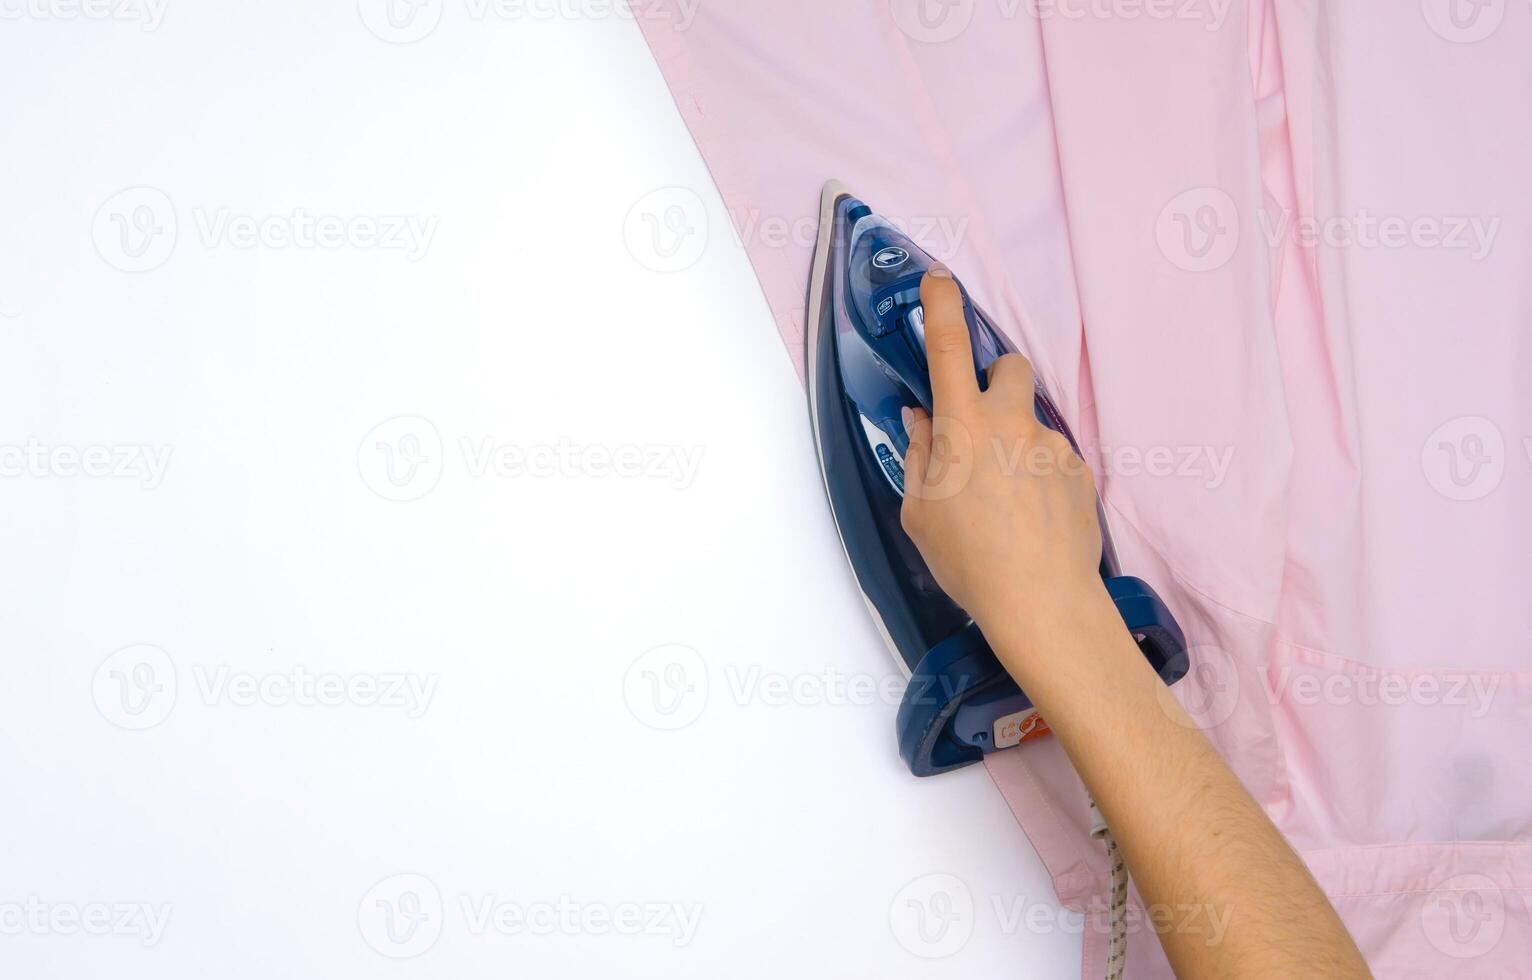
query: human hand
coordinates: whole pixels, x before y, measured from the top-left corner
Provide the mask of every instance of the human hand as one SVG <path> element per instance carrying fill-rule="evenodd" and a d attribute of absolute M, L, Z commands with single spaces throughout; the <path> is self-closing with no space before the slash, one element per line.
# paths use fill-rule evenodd
<path fill-rule="evenodd" d="M 1032 366 L 1021 354 L 1005 354 L 989 368 L 987 391 L 979 391 L 960 291 L 949 270 L 939 264 L 922 280 L 921 291 L 935 418 L 916 408 L 903 418 L 910 436 L 901 522 L 945 592 L 987 632 L 1040 618 L 1068 621 L 1068 611 L 1104 594 L 1098 573 L 1101 541 L 1093 476 L 1064 436 L 1039 423 L 1034 412 L 1035 387 Z"/>

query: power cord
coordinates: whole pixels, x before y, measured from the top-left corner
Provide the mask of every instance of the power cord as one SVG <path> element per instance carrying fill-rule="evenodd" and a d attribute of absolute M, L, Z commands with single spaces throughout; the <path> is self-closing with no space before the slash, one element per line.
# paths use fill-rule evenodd
<path fill-rule="evenodd" d="M 1127 924 L 1126 920 L 1128 884 L 1129 878 L 1127 868 L 1117 843 L 1094 799 L 1089 798 L 1092 822 L 1091 837 L 1104 842 L 1112 877 L 1112 888 L 1110 914 L 1111 932 L 1107 957 L 1106 980 L 1121 980 L 1125 971 L 1127 942 Z"/>

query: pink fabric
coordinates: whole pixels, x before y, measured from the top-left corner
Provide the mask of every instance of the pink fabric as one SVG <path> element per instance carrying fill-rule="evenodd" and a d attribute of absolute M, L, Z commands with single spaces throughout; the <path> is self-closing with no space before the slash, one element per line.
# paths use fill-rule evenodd
<path fill-rule="evenodd" d="M 1532 544 L 1532 403 L 1522 382 L 1532 371 L 1532 6 L 1524 0 L 771 0 L 634 3 L 646 35 L 714 175 L 800 374 L 805 293 L 820 185 L 836 177 L 952 263 L 979 301 L 1028 352 L 1081 435 L 1101 481 L 1124 567 L 1154 583 L 1194 643 L 1194 673 L 1175 689 L 1327 889 L 1379 976 L 1532 975 L 1532 784 L 1524 754 L 1532 740 L 1532 614 L 1526 567 Z M 1088 908 L 1108 892 L 1101 850 L 1087 839 L 1083 791 L 1055 743 L 993 755 L 988 768 L 1069 907 Z M 1152 932 L 1133 937 L 1130 975 L 1169 975 Z M 1087 947 L 1085 976 L 1100 975 L 1100 936 Z"/>

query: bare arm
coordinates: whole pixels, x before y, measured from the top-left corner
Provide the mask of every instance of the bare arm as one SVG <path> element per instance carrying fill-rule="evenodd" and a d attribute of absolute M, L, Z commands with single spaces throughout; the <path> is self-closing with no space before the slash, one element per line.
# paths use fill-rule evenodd
<path fill-rule="evenodd" d="M 1037 423 L 1032 412 L 1033 383 L 1030 363 L 1013 354 L 995 363 L 986 392 L 977 389 L 959 291 L 945 270 L 935 270 L 921 286 L 937 418 L 911 414 L 904 524 L 942 586 L 976 621 L 1002 661 L 1048 721 L 1114 832 L 1142 897 L 1151 908 L 1204 912 L 1197 928 L 1180 929 L 1173 917 L 1159 936 L 1178 977 L 1369 977 L 1368 968 L 1343 924 L 1305 866 L 1149 666 L 1121 621 L 1096 572 L 1100 542 L 1092 477 L 1063 437 Z"/>

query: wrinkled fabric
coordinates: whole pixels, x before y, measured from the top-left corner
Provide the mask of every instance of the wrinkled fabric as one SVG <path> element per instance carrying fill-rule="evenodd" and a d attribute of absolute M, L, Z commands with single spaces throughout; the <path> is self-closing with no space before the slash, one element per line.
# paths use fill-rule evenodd
<path fill-rule="evenodd" d="M 1098 477 L 1124 569 L 1153 583 L 1188 632 L 1194 669 L 1174 691 L 1313 870 L 1380 977 L 1532 975 L 1532 781 L 1523 754 L 1532 742 L 1532 604 L 1525 565 L 1532 546 L 1532 352 L 1532 5 L 1523 0 L 861 0 L 655 1 L 632 6 L 708 164 L 801 375 L 804 304 L 821 185 L 835 177 L 953 266 L 982 305 L 1027 353 L 1073 423 Z M 987 767 L 1069 908 L 1100 909 L 1109 889 L 1103 852 L 1089 838 L 1084 792 L 1055 741 L 991 755 Z M 1135 930 L 1129 976 L 1170 975 L 1152 931 Z M 1105 934 L 1086 929 L 1085 976 L 1101 974 Z"/>

